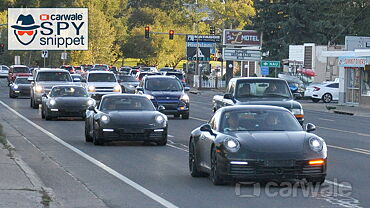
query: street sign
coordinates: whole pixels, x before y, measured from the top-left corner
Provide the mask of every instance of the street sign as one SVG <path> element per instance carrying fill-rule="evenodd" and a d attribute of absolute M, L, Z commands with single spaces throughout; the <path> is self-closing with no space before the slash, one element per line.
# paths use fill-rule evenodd
<path fill-rule="evenodd" d="M 61 57 L 62 60 L 66 60 L 67 58 L 67 52 L 62 52 Z"/>
<path fill-rule="evenodd" d="M 258 50 L 253 50 L 234 48 L 223 48 L 223 54 L 222 52 L 223 58 L 223 60 L 240 61 L 260 61 L 261 59 L 261 52 Z"/>
<path fill-rule="evenodd" d="M 234 30 L 226 29 L 225 31 L 224 29 L 223 43 L 224 45 L 241 46 L 262 46 L 262 37 L 261 33 L 254 30 Z"/>
<path fill-rule="evenodd" d="M 47 50 L 43 50 L 41 54 L 41 57 L 44 58 L 48 58 L 48 51 Z"/>
<path fill-rule="evenodd" d="M 279 68 L 280 66 L 280 61 L 261 61 L 261 66 L 268 67 L 275 67 Z"/>
<path fill-rule="evenodd" d="M 221 36 L 219 35 L 186 35 L 186 42 L 221 42 Z"/>
<path fill-rule="evenodd" d="M 215 43 L 213 42 L 186 42 L 186 47 L 195 47 L 199 46 L 197 47 L 208 48 L 213 48 L 215 47 Z"/>
<path fill-rule="evenodd" d="M 198 57 L 199 62 L 200 61 L 210 61 L 210 48 L 204 47 L 199 47 L 197 51 L 197 47 L 187 47 L 187 60 L 190 61 L 196 61 Z"/>
<path fill-rule="evenodd" d="M 261 75 L 265 75 L 265 76 L 269 75 L 269 67 L 267 67 L 263 66 L 262 68 L 261 66 Z"/>

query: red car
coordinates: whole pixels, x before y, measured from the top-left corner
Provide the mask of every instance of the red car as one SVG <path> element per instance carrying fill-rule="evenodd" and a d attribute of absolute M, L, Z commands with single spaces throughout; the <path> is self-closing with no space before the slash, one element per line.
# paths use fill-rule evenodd
<path fill-rule="evenodd" d="M 26 76 L 30 76 L 32 75 L 28 67 L 24 65 L 11 65 L 8 72 L 8 84 L 9 86 L 11 82 L 12 84 L 16 78 L 17 77 Z"/>

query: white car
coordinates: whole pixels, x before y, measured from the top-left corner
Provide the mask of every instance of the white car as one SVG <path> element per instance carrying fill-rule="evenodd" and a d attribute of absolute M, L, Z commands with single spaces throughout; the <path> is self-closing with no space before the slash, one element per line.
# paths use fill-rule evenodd
<path fill-rule="evenodd" d="M 318 87 L 324 83 L 312 83 L 306 87 L 304 93 L 304 97 L 307 98 L 311 98 L 313 94 L 315 87 Z"/>
<path fill-rule="evenodd" d="M 339 83 L 337 82 L 328 82 L 330 83 L 325 83 L 321 85 L 317 86 L 314 87 L 313 93 L 311 98 L 313 102 L 318 102 L 321 100 L 325 103 L 329 103 L 334 100 L 336 100 L 336 102 L 339 98 Z"/>
<path fill-rule="evenodd" d="M 91 71 L 87 74 L 86 83 L 86 87 L 90 96 L 96 100 L 100 100 L 103 95 L 112 94 L 121 94 L 122 90 L 120 84 L 119 84 L 115 75 L 113 72 L 105 71 Z"/>
<path fill-rule="evenodd" d="M 8 67 L 4 65 L 0 65 L 0 77 L 7 78 L 8 76 L 9 68 Z"/>

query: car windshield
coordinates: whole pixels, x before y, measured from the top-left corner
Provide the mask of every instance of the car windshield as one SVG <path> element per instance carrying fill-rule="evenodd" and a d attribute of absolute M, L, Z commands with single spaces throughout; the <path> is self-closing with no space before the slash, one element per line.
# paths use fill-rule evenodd
<path fill-rule="evenodd" d="M 126 73 L 130 72 L 131 68 L 120 68 L 120 72 L 128 72 Z"/>
<path fill-rule="evenodd" d="M 26 78 L 18 78 L 20 77 L 16 78 L 15 83 L 18 84 L 30 84 L 31 83 L 26 76 Z"/>
<path fill-rule="evenodd" d="M 13 69 L 13 73 L 29 73 L 29 71 L 30 73 L 29 68 L 25 67 L 14 67 Z"/>
<path fill-rule="evenodd" d="M 39 72 L 37 76 L 36 82 L 37 81 L 56 81 L 71 82 L 72 80 L 70 74 L 67 72 Z"/>
<path fill-rule="evenodd" d="M 236 110 L 234 111 L 225 112 L 222 118 L 222 123 L 221 128 L 223 132 L 244 131 L 301 131 L 303 130 L 301 126 L 294 116 L 290 112 L 278 110 Z"/>
<path fill-rule="evenodd" d="M 105 97 L 102 101 L 100 108 L 101 111 L 149 111 L 153 111 L 156 109 L 155 108 L 150 100 L 145 97 L 133 96 L 114 96 L 110 97 Z"/>
<path fill-rule="evenodd" d="M 179 80 L 178 80 L 174 78 L 165 79 L 163 78 L 155 78 L 153 79 L 148 79 L 145 84 L 145 88 L 152 91 L 182 91 L 183 89 L 182 85 Z"/>
<path fill-rule="evenodd" d="M 88 78 L 88 82 L 117 82 L 115 75 L 111 73 L 91 73 L 93 74 L 89 74 Z"/>
<path fill-rule="evenodd" d="M 166 73 L 166 76 L 176 76 L 178 79 L 183 80 L 184 78 L 183 79 L 183 74 L 179 73 Z"/>
<path fill-rule="evenodd" d="M 92 68 L 95 70 L 106 70 L 109 68 L 105 65 L 96 65 Z"/>
<path fill-rule="evenodd" d="M 272 98 L 270 97 L 279 98 L 287 98 L 291 99 L 291 94 L 289 89 L 285 81 L 283 80 L 244 80 L 240 82 L 238 82 L 236 92 L 236 98 L 259 98 L 263 97 Z"/>
<path fill-rule="evenodd" d="M 51 92 L 51 97 L 88 97 L 88 94 L 85 88 L 75 86 L 77 87 L 54 87 Z"/>
<path fill-rule="evenodd" d="M 122 82 L 137 82 L 137 81 L 134 77 L 130 76 L 119 76 L 119 80 Z"/>

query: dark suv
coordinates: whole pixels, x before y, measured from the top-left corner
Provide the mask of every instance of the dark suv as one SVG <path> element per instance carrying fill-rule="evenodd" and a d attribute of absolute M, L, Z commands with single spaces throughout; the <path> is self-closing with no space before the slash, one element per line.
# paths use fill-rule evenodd
<path fill-rule="evenodd" d="M 189 88 L 183 86 L 181 82 L 177 77 L 169 76 L 160 76 L 156 75 L 154 76 L 145 76 L 142 80 L 139 86 L 136 90 L 136 93 L 143 94 L 149 98 L 158 109 L 159 106 L 163 106 L 165 107 L 164 111 L 162 108 L 161 110 L 164 114 L 173 115 L 176 117 L 182 116 L 182 119 L 189 119 L 189 96 L 184 92 L 189 90 Z"/>

